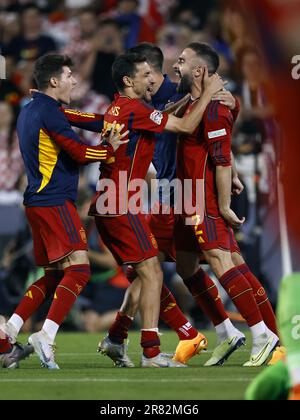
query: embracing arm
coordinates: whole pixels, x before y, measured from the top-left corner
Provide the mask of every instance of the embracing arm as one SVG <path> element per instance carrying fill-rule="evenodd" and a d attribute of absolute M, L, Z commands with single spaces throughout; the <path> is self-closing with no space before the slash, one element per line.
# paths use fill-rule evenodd
<path fill-rule="evenodd" d="M 165 129 L 172 132 L 184 134 L 192 134 L 196 130 L 211 99 L 214 94 L 224 87 L 224 83 L 217 74 L 212 75 L 214 76 L 208 77 L 207 68 L 205 74 L 203 81 L 204 89 L 203 93 L 189 114 L 186 115 L 182 118 L 178 118 L 172 115 L 170 115 L 166 125 Z"/>
<path fill-rule="evenodd" d="M 71 126 L 72 126 L 89 131 L 95 132 L 97 133 L 101 133 L 103 126 L 103 114 L 86 113 L 75 110 L 69 109 L 65 109 L 61 106 L 61 110 L 69 122 Z"/>

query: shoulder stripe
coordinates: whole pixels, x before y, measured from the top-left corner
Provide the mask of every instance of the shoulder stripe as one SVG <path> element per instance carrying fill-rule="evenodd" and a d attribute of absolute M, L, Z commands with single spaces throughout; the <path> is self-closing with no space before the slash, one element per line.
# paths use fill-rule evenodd
<path fill-rule="evenodd" d="M 208 109 L 207 118 L 209 122 L 217 121 L 218 119 L 218 105 L 219 105 L 218 101 L 213 101 L 208 105 Z"/>
<path fill-rule="evenodd" d="M 84 117 L 91 118 L 95 119 L 96 118 L 95 114 L 88 113 L 84 113 L 79 111 L 66 109 L 63 111 L 67 114 L 68 114 Z"/>

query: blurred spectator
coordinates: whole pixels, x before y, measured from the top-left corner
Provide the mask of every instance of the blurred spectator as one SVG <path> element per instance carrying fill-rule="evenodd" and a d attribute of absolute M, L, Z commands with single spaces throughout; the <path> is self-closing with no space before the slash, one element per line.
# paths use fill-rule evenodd
<path fill-rule="evenodd" d="M 235 6 L 225 8 L 222 13 L 222 18 L 223 36 L 225 40 L 230 46 L 234 54 L 241 48 L 248 46 L 254 46 L 252 35 L 249 31 L 248 27 L 249 23 L 246 17 L 242 14 L 240 10 L 235 9 Z"/>
<path fill-rule="evenodd" d="M 38 7 L 33 3 L 27 5 L 22 9 L 21 16 L 21 25 L 22 31 L 20 35 L 12 39 L 10 43 L 3 48 L 3 55 L 11 59 L 15 64 L 21 60 L 35 60 L 42 55 L 56 50 L 56 45 L 51 37 L 42 34 L 42 16 Z"/>
<path fill-rule="evenodd" d="M 78 21 L 78 32 L 70 42 L 66 46 L 61 52 L 71 57 L 74 64 L 75 69 L 80 72 L 80 67 L 85 61 L 88 55 L 92 49 L 92 45 L 96 36 L 98 25 L 97 17 L 93 9 L 84 9 L 79 12 L 77 17 Z"/>
<path fill-rule="evenodd" d="M 106 20 L 101 22 L 93 42 L 92 49 L 85 62 L 81 66 L 81 74 L 84 80 L 91 79 L 91 89 L 108 97 L 112 100 L 116 91 L 115 85 L 112 80 L 111 72 L 111 68 L 116 56 L 122 53 L 122 35 L 118 24 L 113 20 Z"/>
<path fill-rule="evenodd" d="M 4 12 L 0 14 L 0 25 L 1 35 L 2 35 L 0 39 L 1 44 L 6 45 L 8 45 L 12 39 L 16 37 L 20 34 L 21 28 L 20 24 L 20 20 L 17 13 L 12 12 L 8 12 L 4 13 Z"/>
<path fill-rule="evenodd" d="M 152 42 L 156 42 L 156 32 L 164 22 L 163 18 L 158 9 L 156 3 L 152 0 L 150 0 L 146 6 L 145 16 L 141 16 L 139 9 L 140 4 L 140 0 L 118 0 L 115 8 L 102 15 L 104 17 L 114 19 L 120 26 L 124 35 L 124 49 L 128 49 L 134 46 L 141 41 Z"/>
<path fill-rule="evenodd" d="M 17 191 L 18 182 L 22 175 L 24 170 L 18 144 L 17 136 L 14 127 L 14 116 L 12 107 L 6 102 L 1 101 L 0 104 L 0 113 L 1 117 L 0 122 L 0 202 L 6 203 L 12 199 L 14 201 L 20 201 L 20 195 Z"/>
<path fill-rule="evenodd" d="M 244 47 L 237 51 L 237 65 L 239 73 L 241 77 L 241 94 L 243 110 L 242 115 L 242 119 L 256 119 L 263 120 L 273 116 L 274 114 L 274 108 L 267 102 L 266 93 L 266 72 L 263 61 L 259 53 L 255 48 L 248 47 Z"/>

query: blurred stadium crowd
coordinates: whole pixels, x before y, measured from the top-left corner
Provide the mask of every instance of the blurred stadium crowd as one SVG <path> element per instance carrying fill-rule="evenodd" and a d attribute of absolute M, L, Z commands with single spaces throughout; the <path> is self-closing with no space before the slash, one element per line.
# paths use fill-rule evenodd
<path fill-rule="evenodd" d="M 255 274 L 262 280 L 275 306 L 278 284 L 282 274 L 280 254 L 278 222 L 276 211 L 276 156 L 279 146 L 279 130 L 274 117 L 274 110 L 267 100 L 268 77 L 263 60 L 248 31 L 249 22 L 242 12 L 235 9 L 235 2 L 212 0 L 90 0 L 38 0 L 33 3 L 26 0 L 2 0 L 0 7 L 0 53 L 6 57 L 7 77 L 0 87 L 0 314 L 10 315 L 30 282 L 41 276 L 34 264 L 31 238 L 22 207 L 22 195 L 26 182 L 15 129 L 15 125 L 19 110 L 30 100 L 29 90 L 33 87 L 32 72 L 34 61 L 45 53 L 56 51 L 70 55 L 75 64 L 75 72 L 78 84 L 74 91 L 72 107 L 81 111 L 103 113 L 114 96 L 115 90 L 111 77 L 111 66 L 116 56 L 141 41 L 153 42 L 160 46 L 165 56 L 165 71 L 175 81 L 172 65 L 183 48 L 191 41 L 207 42 L 217 50 L 221 58 L 220 74 L 228 81 L 227 88 L 240 98 L 242 108 L 233 137 L 233 149 L 236 159 L 236 165 L 245 187 L 244 193 L 237 199 L 233 199 L 233 205 L 240 216 L 246 216 L 247 222 L 236 235 L 244 255 Z M 69 328 L 92 331 L 106 329 L 113 319 L 123 297 L 127 284 L 127 279 L 110 254 L 99 241 L 92 219 L 87 218 L 87 208 L 98 177 L 98 164 L 82 169 L 78 199 L 78 207 L 88 233 L 92 271 L 92 280 L 76 305 L 71 317 L 64 326 Z M 166 263 L 164 268 L 167 281 L 185 312 L 198 323 L 205 322 L 193 307 L 193 303 L 176 275 L 174 265 Z M 90 144 L 95 144 L 95 134 L 80 132 L 82 139 Z M 43 314 L 42 309 L 40 314 L 27 325 L 28 329 L 35 329 Z M 156 176 L 153 168 L 148 179 Z"/>

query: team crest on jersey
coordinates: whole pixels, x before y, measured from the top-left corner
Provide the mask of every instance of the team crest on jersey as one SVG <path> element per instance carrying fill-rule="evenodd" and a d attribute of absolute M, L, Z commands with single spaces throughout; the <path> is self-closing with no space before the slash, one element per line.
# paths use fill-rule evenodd
<path fill-rule="evenodd" d="M 79 232 L 82 240 L 84 243 L 87 243 L 87 239 L 85 231 L 82 227 Z"/>
<path fill-rule="evenodd" d="M 155 249 L 159 249 L 158 248 L 157 242 L 153 234 L 150 234 L 150 238 L 153 246 Z"/>
<path fill-rule="evenodd" d="M 265 291 L 263 287 L 262 287 L 257 291 L 257 295 L 259 296 L 263 296 L 265 293 Z"/>
<path fill-rule="evenodd" d="M 150 118 L 152 121 L 158 125 L 162 125 L 161 124 L 163 118 L 163 115 L 160 111 L 156 110 L 151 113 Z"/>

